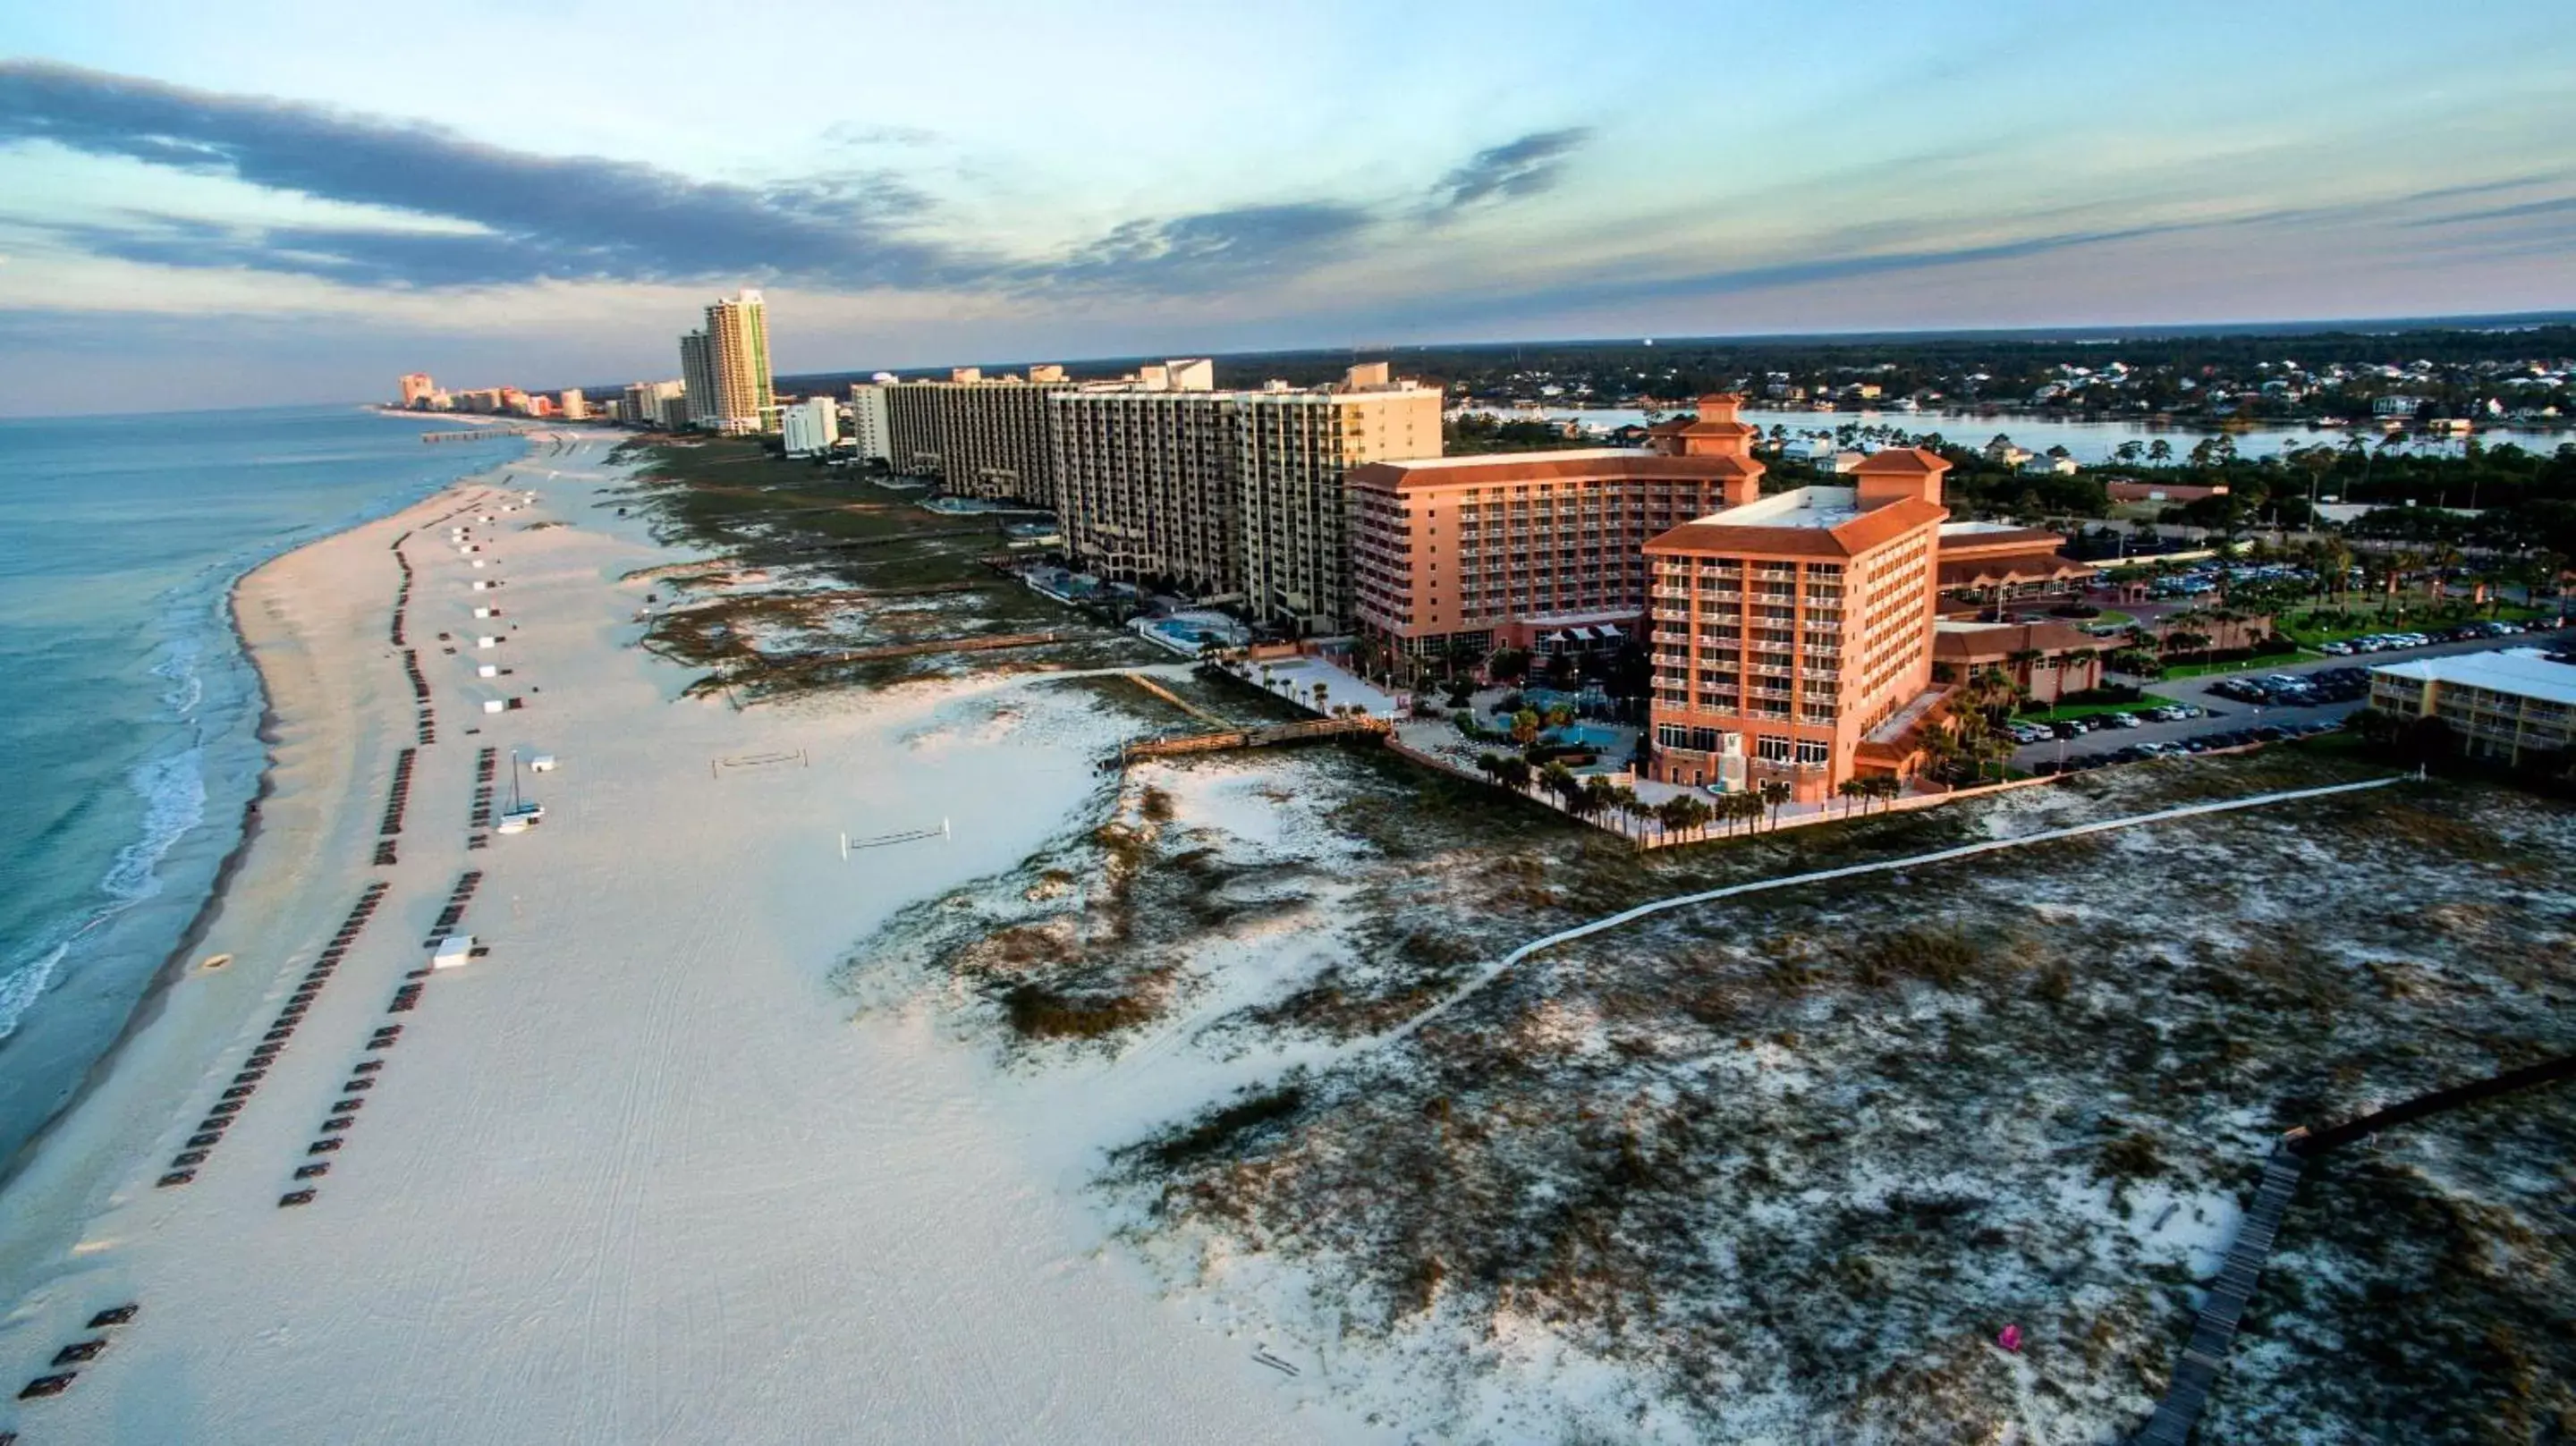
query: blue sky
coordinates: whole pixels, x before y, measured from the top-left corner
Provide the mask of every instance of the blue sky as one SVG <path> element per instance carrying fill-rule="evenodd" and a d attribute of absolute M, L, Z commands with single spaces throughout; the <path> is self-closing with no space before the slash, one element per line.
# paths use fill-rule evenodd
<path fill-rule="evenodd" d="M 395 29 L 388 12 L 279 0 L 209 6 L 91 0 L 0 10 L 0 414 L 358 398 L 416 366 L 454 384 L 554 385 L 673 374 L 674 340 L 707 296 L 747 283 L 767 288 L 780 370 L 1463 339 L 2179 322 L 2500 312 L 2576 307 L 2576 33 L 2560 0 L 2427 12 L 2420 4 L 1536 5 L 989 5 L 442 3 Z"/>

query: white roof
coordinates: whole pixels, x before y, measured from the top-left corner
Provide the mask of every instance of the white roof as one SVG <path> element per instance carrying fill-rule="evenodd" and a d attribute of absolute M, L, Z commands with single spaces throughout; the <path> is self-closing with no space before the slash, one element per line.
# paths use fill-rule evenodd
<path fill-rule="evenodd" d="M 2478 688 L 2561 704 L 2576 705 L 2576 664 L 2553 662 L 2542 649 L 2526 647 L 2424 659 L 2372 668 L 2373 674 Z"/>
<path fill-rule="evenodd" d="M 1939 534 L 1944 537 L 1983 533 L 2018 532 L 2032 530 L 2016 523 L 2005 521 L 1978 520 L 1944 522 L 1938 527 Z"/>
<path fill-rule="evenodd" d="M 1722 510 L 1697 521 L 1740 527 L 1801 528 L 1829 529 L 1847 523 L 1860 515 L 1855 487 L 1809 486 L 1765 497 L 1753 502 Z"/>

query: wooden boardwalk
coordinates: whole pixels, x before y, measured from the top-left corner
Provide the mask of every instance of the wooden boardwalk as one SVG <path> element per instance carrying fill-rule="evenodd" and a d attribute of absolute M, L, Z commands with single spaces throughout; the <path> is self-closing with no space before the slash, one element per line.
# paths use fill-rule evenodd
<path fill-rule="evenodd" d="M 2256 1286 L 2285 1211 L 2298 1185 L 2304 1162 L 2285 1140 L 2274 1149 L 2252 1205 L 2204 1302 L 2163 1399 L 2151 1420 L 2132 1440 L 2132 1446 L 2183 1446 L 2190 1436 L 2232 1344 L 2243 1310 Z"/>
<path fill-rule="evenodd" d="M 1392 724 L 1385 719 L 1361 716 L 1322 719 L 1247 729 L 1235 729 L 1134 742 L 1122 746 L 1110 766 L 1123 767 L 1139 759 L 1270 746 L 1340 736 L 1367 735 L 1381 737 L 1392 735 Z"/>

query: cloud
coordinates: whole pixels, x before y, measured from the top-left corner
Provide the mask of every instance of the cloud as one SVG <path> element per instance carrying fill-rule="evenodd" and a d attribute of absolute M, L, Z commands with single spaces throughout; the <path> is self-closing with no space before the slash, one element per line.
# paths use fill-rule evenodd
<path fill-rule="evenodd" d="M 827 126 L 821 134 L 823 140 L 831 144 L 850 147 L 889 146 L 912 148 L 926 147 L 940 143 L 944 138 L 939 132 L 921 127 L 887 124 L 871 124 L 843 121 Z"/>
<path fill-rule="evenodd" d="M 47 142 L 81 153 L 233 178 L 256 187 L 469 225 L 477 234 L 422 228 L 281 228 L 266 232 L 186 235 L 164 219 L 120 243 L 92 228 L 86 239 L 117 254 L 156 252 L 167 265 L 254 265 L 376 285 L 467 286 L 543 279 L 657 281 L 775 275 L 853 287 L 927 285 L 978 268 L 978 260 L 902 234 L 902 225 L 928 204 L 891 177 L 854 171 L 770 188 L 700 181 L 646 165 L 591 157 L 548 157 L 482 144 L 437 127 L 360 116 L 272 98 L 218 94 L 42 62 L 0 61 L 0 144 Z M 210 248 L 199 257 L 174 244 L 189 239 Z"/>
<path fill-rule="evenodd" d="M 1529 133 L 1512 141 L 1480 151 L 1442 177 L 1432 188 L 1430 200 L 1434 213 L 1453 213 L 1478 205 L 1524 199 L 1545 193 L 1560 181 L 1570 156 L 1590 139 L 1592 132 L 1588 126 Z"/>
<path fill-rule="evenodd" d="M 1024 268 L 1023 279 L 1118 290 L 1198 293 L 1299 274 L 1346 253 L 1377 221 L 1365 207 L 1312 202 L 1237 207 L 1157 221 L 1132 221 L 1116 227 L 1105 237 L 1063 259 Z"/>
<path fill-rule="evenodd" d="M 2576 210 L 2576 197 L 2559 197 L 2435 216 L 2410 222 L 2410 226 L 2423 227 L 2458 225 L 2496 220 L 2552 217 Z"/>

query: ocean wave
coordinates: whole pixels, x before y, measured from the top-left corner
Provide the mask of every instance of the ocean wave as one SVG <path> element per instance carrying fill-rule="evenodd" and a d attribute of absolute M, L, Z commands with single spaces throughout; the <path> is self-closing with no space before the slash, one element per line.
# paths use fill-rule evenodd
<path fill-rule="evenodd" d="M 200 654 L 198 645 L 193 638 L 175 638 L 166 646 L 163 658 L 151 668 L 152 674 L 169 681 L 173 685 L 162 694 L 162 701 L 181 720 L 188 718 L 201 703 L 204 693 L 204 681 L 197 667 Z"/>
<path fill-rule="evenodd" d="M 163 885 L 157 868 L 168 852 L 203 821 L 207 797 L 203 746 L 194 746 L 141 763 L 129 773 L 129 783 L 146 804 L 139 835 L 120 849 L 97 887 L 110 902 L 90 910 L 70 932 L 37 942 L 23 957 L 0 968 L 0 1039 L 12 1033 L 25 1011 L 44 992 L 74 944 L 125 911 L 159 894 Z"/>
<path fill-rule="evenodd" d="M 29 1006 L 41 995 L 69 950 L 70 940 L 55 945 L 42 955 L 0 973 L 0 1040 L 12 1033 Z"/>
<path fill-rule="evenodd" d="M 139 764 L 128 777 L 134 789 L 146 802 L 140 837 L 121 848 L 99 887 L 110 897 L 128 905 L 153 896 L 160 887 L 155 867 L 173 846 L 203 819 L 207 793 L 203 772 L 204 750 L 200 745 Z"/>

